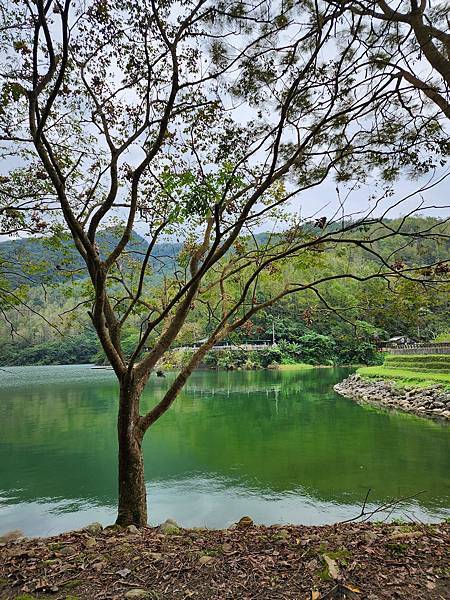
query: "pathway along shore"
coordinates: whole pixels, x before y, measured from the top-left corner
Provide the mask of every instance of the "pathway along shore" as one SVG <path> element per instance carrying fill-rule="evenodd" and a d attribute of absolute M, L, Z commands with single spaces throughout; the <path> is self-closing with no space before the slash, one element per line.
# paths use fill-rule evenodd
<path fill-rule="evenodd" d="M 114 527 L 103 529 L 97 523 L 81 531 L 67 533 L 53 538 L 10 541 L 0 546 L 0 598 L 10 600 L 44 598 L 79 600 L 116 600 L 138 598 L 158 600 L 185 600 L 191 598 L 201 600 L 279 600 L 284 599 L 307 600 L 343 599 L 372 600 L 444 600 L 449 598 L 449 524 L 386 524 L 350 523 L 331 526 L 255 526 L 247 516 L 235 527 L 223 530 L 181 529 L 173 522 L 167 522 L 159 527 L 138 530 L 132 526 L 126 529 Z"/>
<path fill-rule="evenodd" d="M 394 409 L 438 420 L 450 421 L 450 393 L 446 392 L 441 385 L 436 385 L 426 388 L 417 387 L 405 388 L 396 387 L 395 382 L 365 379 L 357 374 L 353 374 L 334 386 L 334 390 L 341 395 L 350 399 L 382 408 Z"/>

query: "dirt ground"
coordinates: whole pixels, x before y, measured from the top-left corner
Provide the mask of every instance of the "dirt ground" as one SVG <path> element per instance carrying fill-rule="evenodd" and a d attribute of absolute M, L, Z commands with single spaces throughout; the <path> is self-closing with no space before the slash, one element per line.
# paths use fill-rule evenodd
<path fill-rule="evenodd" d="M 449 525 L 349 523 L 331 526 L 256 526 L 244 518 L 241 524 L 226 530 L 182 529 L 169 522 L 158 528 L 134 529 L 120 529 L 115 526 L 101 530 L 99 526 L 50 538 L 9 541 L 0 545 L 0 598 L 19 600 L 42 598 L 73 600 L 91 599 L 108 600 L 143 598 L 154 600 L 170 599 L 303 600 L 347 599 L 368 600 L 394 599 L 449 600 L 450 594 Z"/>

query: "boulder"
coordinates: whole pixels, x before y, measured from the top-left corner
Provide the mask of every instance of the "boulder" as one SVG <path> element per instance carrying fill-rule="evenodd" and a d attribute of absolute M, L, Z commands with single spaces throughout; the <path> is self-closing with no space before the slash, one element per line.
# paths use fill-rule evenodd
<path fill-rule="evenodd" d="M 438 385 L 428 388 L 414 388 L 402 389 L 395 387 L 394 381 L 370 381 L 362 379 L 356 375 L 351 375 L 344 381 L 334 386 L 334 390 L 343 396 L 357 401 L 375 405 L 378 404 L 384 408 L 398 409 L 406 412 L 419 414 L 420 416 L 438 419 L 442 418 L 449 419 L 450 413 L 450 395 L 444 392 L 442 386 Z"/>

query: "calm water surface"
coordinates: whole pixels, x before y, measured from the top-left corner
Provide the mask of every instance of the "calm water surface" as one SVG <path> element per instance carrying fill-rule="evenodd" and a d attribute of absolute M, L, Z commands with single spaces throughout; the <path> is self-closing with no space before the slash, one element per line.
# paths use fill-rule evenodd
<path fill-rule="evenodd" d="M 154 525 L 171 516 L 184 526 L 224 527 L 248 513 L 258 523 L 330 523 L 357 515 L 367 490 L 371 487 L 370 504 L 374 508 L 392 499 L 423 493 L 406 502 L 391 515 L 432 520 L 449 516 L 450 428 L 411 416 L 364 408 L 333 393 L 332 386 L 349 372 L 343 369 L 319 369 L 305 372 L 196 372 L 172 409 L 149 431 L 144 442 L 150 520 Z M 47 535 L 82 526 L 95 520 L 107 524 L 114 521 L 116 496 L 116 436 L 115 431 L 117 387 L 112 373 L 83 366 L 17 367 L 0 371 L 0 532 L 18 528 L 30 535 Z M 149 408 L 163 393 L 173 375 L 151 381 L 145 390 L 144 405 Z"/>

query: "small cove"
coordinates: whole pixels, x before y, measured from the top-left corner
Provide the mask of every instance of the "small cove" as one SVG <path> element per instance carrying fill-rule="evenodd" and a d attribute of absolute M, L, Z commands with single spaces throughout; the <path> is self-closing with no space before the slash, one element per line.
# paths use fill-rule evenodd
<path fill-rule="evenodd" d="M 225 527 L 247 513 L 258 523 L 330 523 L 356 516 L 369 487 L 371 506 L 375 507 L 393 499 L 423 493 L 405 502 L 393 515 L 430 521 L 449 517 L 450 428 L 414 416 L 387 412 L 361 406 L 334 393 L 332 387 L 349 373 L 350 369 L 316 369 L 311 371 L 195 372 L 175 405 L 148 433 L 144 445 L 151 525 L 172 517 L 184 526 Z M 98 520 L 106 525 L 114 520 L 116 491 L 116 423 L 117 389 L 113 373 L 84 365 L 45 367 L 8 367 L 0 372 L 0 533 L 17 527 L 29 535 L 50 535 Z M 143 405 L 148 407 L 162 396 L 173 373 L 162 379 L 152 378 L 145 391 Z"/>

